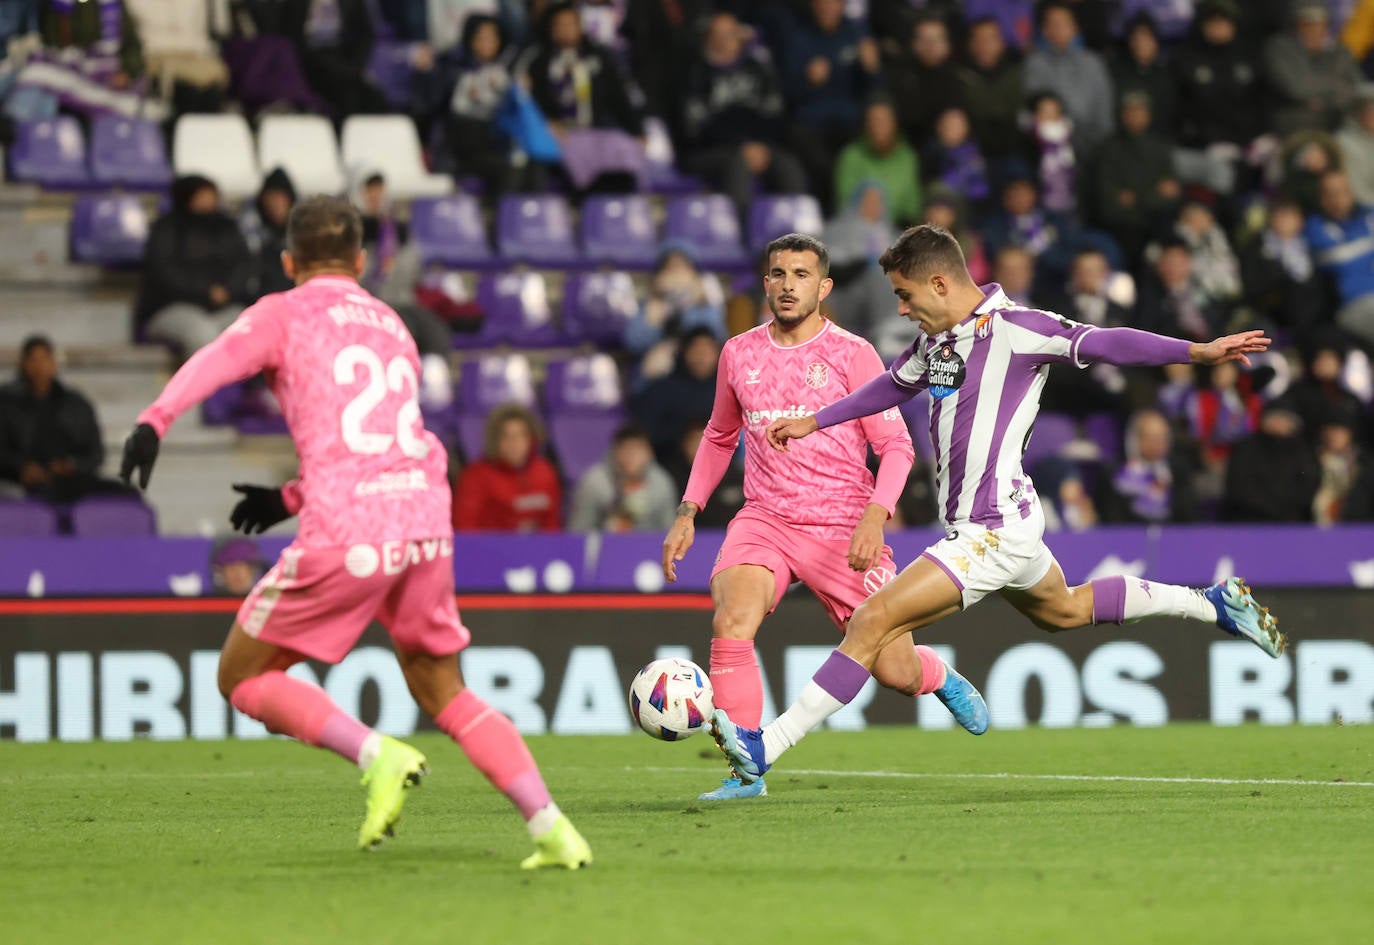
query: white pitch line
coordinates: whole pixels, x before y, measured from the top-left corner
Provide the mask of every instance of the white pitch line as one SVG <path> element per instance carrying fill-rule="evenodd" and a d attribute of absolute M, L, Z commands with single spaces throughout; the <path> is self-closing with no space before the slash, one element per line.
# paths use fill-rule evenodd
<path fill-rule="evenodd" d="M 1292 779 L 1245 779 L 1112 775 L 1032 774 L 1003 772 L 999 773 L 946 773 L 813 769 L 789 769 L 779 772 L 784 774 L 835 777 L 865 777 L 922 780 L 1012 780 L 1038 781 L 1104 782 L 1231 785 L 1312 786 L 1374 788 L 1374 781 L 1327 781 Z M 626 767 L 627 771 L 640 771 L 686 773 L 700 772 L 701 768 L 673 767 Z"/>

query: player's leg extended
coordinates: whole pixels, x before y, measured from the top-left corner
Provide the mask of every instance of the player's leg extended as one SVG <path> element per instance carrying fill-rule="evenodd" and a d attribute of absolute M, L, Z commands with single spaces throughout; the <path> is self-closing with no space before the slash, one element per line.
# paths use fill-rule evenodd
<path fill-rule="evenodd" d="M 1057 562 L 1040 582 L 1029 588 L 1003 590 L 1005 598 L 1043 630 L 1057 631 L 1104 623 L 1122 624 L 1156 616 L 1183 618 L 1213 624 L 1232 635 L 1248 640 L 1276 659 L 1287 647 L 1287 639 L 1278 629 L 1276 618 L 1257 603 L 1242 578 L 1234 577 L 1202 590 L 1123 576 L 1101 577 L 1081 586 L 1069 587 Z"/>
<path fill-rule="evenodd" d="M 761 731 L 740 729 L 722 712 L 713 713 L 712 733 L 744 781 L 756 780 L 780 755 L 828 717 L 853 700 L 869 677 L 881 651 L 903 635 L 958 611 L 962 604 L 961 590 L 942 567 L 922 556 L 867 600 L 853 614 L 843 643 L 823 664 L 792 705 L 780 717 Z"/>
<path fill-rule="evenodd" d="M 714 707 L 724 711 L 739 724 L 749 728 L 759 728 L 763 706 L 762 678 L 754 643 L 759 626 L 778 598 L 778 582 L 773 571 L 761 565 L 741 564 L 726 568 L 712 577 L 711 588 L 714 605 L 709 669 L 714 695 Z M 766 787 L 761 779 L 745 785 L 732 773 L 722 780 L 720 787 L 698 796 L 702 800 L 732 800 L 766 795 Z"/>
<path fill-rule="evenodd" d="M 417 783 L 427 771 L 425 757 L 410 746 L 376 732 L 343 711 L 320 686 L 286 675 L 285 670 L 304 658 L 302 654 L 250 637 L 236 622 L 224 646 L 219 667 L 219 684 L 221 691 L 239 711 L 264 723 L 269 731 L 330 750 L 359 766 L 364 772 L 363 784 L 369 789 L 368 812 L 359 840 L 360 848 L 376 846 L 398 819 L 406 788 Z"/>
<path fill-rule="evenodd" d="M 553 801 L 530 751 L 511 721 L 471 691 L 463 683 L 456 654 L 438 656 L 397 648 L 397 655 L 412 695 L 437 726 L 452 738 L 487 779 L 518 808 L 538 849 L 521 864 L 526 870 L 550 865 L 572 869 L 590 864 L 592 857 L 589 846 Z"/>

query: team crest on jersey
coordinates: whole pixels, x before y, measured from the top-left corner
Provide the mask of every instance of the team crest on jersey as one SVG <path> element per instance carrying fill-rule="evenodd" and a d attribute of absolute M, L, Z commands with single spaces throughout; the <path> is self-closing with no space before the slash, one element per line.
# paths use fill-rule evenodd
<path fill-rule="evenodd" d="M 815 362 L 808 366 L 805 379 L 808 386 L 818 390 L 824 388 L 829 382 L 828 365 L 821 362 Z"/>
<path fill-rule="evenodd" d="M 975 334 L 977 338 L 984 339 L 989 336 L 992 317 L 992 314 L 984 314 L 977 319 L 975 323 Z"/>
<path fill-rule="evenodd" d="M 966 374 L 965 360 L 954 350 L 952 343 L 942 343 L 928 360 L 928 387 L 932 397 L 938 400 L 949 396 L 957 391 L 964 381 Z"/>

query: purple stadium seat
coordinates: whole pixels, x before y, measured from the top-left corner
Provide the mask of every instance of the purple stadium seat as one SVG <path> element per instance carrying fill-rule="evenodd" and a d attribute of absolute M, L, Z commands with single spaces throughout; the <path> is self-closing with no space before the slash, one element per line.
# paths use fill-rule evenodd
<path fill-rule="evenodd" d="M 563 342 L 562 332 L 554 322 L 545 279 L 541 273 L 525 271 L 494 273 L 483 278 L 478 287 L 477 300 L 484 313 L 482 333 L 487 344 L 506 342 L 523 347 L 542 347 L 557 346 Z"/>
<path fill-rule="evenodd" d="M 704 189 L 704 183 L 697 177 L 680 173 L 675 167 L 676 161 L 672 142 L 665 123 L 660 118 L 650 117 L 645 120 L 646 145 L 645 149 L 650 191 L 657 194 L 672 195 L 695 193 Z"/>
<path fill-rule="evenodd" d="M 551 414 L 620 412 L 623 408 L 624 396 L 621 388 L 619 372 L 614 360 L 609 354 L 600 353 L 576 357 L 563 361 L 553 361 L 548 364 L 545 385 L 545 401 Z"/>
<path fill-rule="evenodd" d="M 157 532 L 156 516 L 154 510 L 137 497 L 126 496 L 88 498 L 77 503 L 72 507 L 70 515 L 72 534 L 79 537 L 116 536 L 155 536 Z"/>
<path fill-rule="evenodd" d="M 591 197 L 583 204 L 581 215 L 582 244 L 588 263 L 609 264 L 632 269 L 650 269 L 657 257 L 657 241 L 648 197 L 636 194 L 621 196 L 600 195 Z"/>
<path fill-rule="evenodd" d="M 412 44 L 390 40 L 379 40 L 374 44 L 367 66 L 367 73 L 393 108 L 404 111 L 410 108 L 413 84 Z"/>
<path fill-rule="evenodd" d="M 1105 461 L 1114 462 L 1121 458 L 1123 450 L 1123 433 L 1121 425 L 1117 417 L 1110 413 L 1093 413 L 1086 417 L 1084 423 L 1084 433 L 1088 440 L 1097 445 Z"/>
<path fill-rule="evenodd" d="M 159 126 L 152 121 L 104 115 L 95 118 L 91 127 L 90 170 L 93 181 L 104 186 L 121 186 L 138 189 L 159 190 L 169 186 L 173 176 L 168 157 L 166 144 Z"/>
<path fill-rule="evenodd" d="M 819 236 L 824 226 L 824 221 L 818 201 L 812 195 L 774 195 L 757 197 L 749 209 L 749 246 L 752 251 L 759 252 L 772 240 L 787 233 L 796 232 Z"/>
<path fill-rule="evenodd" d="M 568 483 L 574 483 L 589 469 L 605 458 L 615 430 L 626 421 L 622 412 L 589 414 L 563 414 L 551 416 L 548 423 L 550 443 L 558 458 L 562 476 Z"/>
<path fill-rule="evenodd" d="M 1058 453 L 1068 444 L 1077 438 L 1077 427 L 1072 417 L 1062 414 L 1041 412 L 1035 421 L 1031 435 L 1022 458 L 1022 468 L 1028 472 L 1032 471 L 1035 464 Z"/>
<path fill-rule="evenodd" d="M 78 121 L 70 115 L 62 115 L 55 118 L 18 123 L 15 130 L 15 141 L 9 152 L 9 172 L 11 179 L 38 184 L 46 188 L 59 189 L 80 189 L 90 185 L 85 139 Z"/>
<path fill-rule="evenodd" d="M 692 195 L 673 199 L 668 206 L 664 237 L 669 240 L 682 240 L 693 246 L 698 256 L 699 264 L 704 268 L 745 268 L 749 263 L 749 257 L 742 244 L 738 220 L 733 204 L 724 195 Z"/>
<path fill-rule="evenodd" d="M 502 198 L 498 209 L 497 240 L 499 254 L 508 262 L 523 262 L 538 266 L 554 268 L 576 266 L 582 261 L 574 239 L 571 210 L 564 196 L 553 194 L 537 195 L 509 195 Z"/>
<path fill-rule="evenodd" d="M 626 323 L 638 313 L 639 303 L 632 278 L 625 272 L 594 272 L 570 277 L 564 285 L 562 312 L 563 331 L 569 340 L 575 342 L 587 341 L 602 347 L 621 348 Z"/>
<path fill-rule="evenodd" d="M 460 268 L 480 268 L 492 265 L 494 258 L 487 237 L 478 201 L 470 194 L 461 193 L 445 197 L 416 199 L 411 206 L 411 235 L 425 264 L 435 262 Z"/>
<path fill-rule="evenodd" d="M 520 404 L 538 412 L 530 362 L 522 353 L 484 355 L 463 364 L 458 385 L 459 393 L 458 403 L 453 413 L 452 427 L 467 461 L 482 457 L 486 416 L 495 407 L 510 403 Z"/>
<path fill-rule="evenodd" d="M 113 266 L 121 266 L 141 263 L 150 224 L 145 209 L 137 197 L 126 194 L 82 195 L 75 201 L 70 229 L 70 253 L 72 261 Z"/>
<path fill-rule="evenodd" d="M 46 537 L 57 534 L 59 530 L 58 516 L 55 510 L 45 503 L 34 500 L 20 499 L 0 499 L 0 538 L 31 538 Z"/>

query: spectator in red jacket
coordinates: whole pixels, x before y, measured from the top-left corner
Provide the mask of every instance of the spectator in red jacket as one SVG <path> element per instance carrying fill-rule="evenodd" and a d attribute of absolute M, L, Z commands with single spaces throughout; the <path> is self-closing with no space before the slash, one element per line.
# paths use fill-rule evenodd
<path fill-rule="evenodd" d="M 557 470 L 539 451 L 542 432 L 538 419 L 526 408 L 512 404 L 495 408 L 486 419 L 484 457 L 463 469 L 455 489 L 453 507 L 453 526 L 456 531 L 490 530 L 497 531 L 555 531 L 559 529 L 562 488 Z"/>

